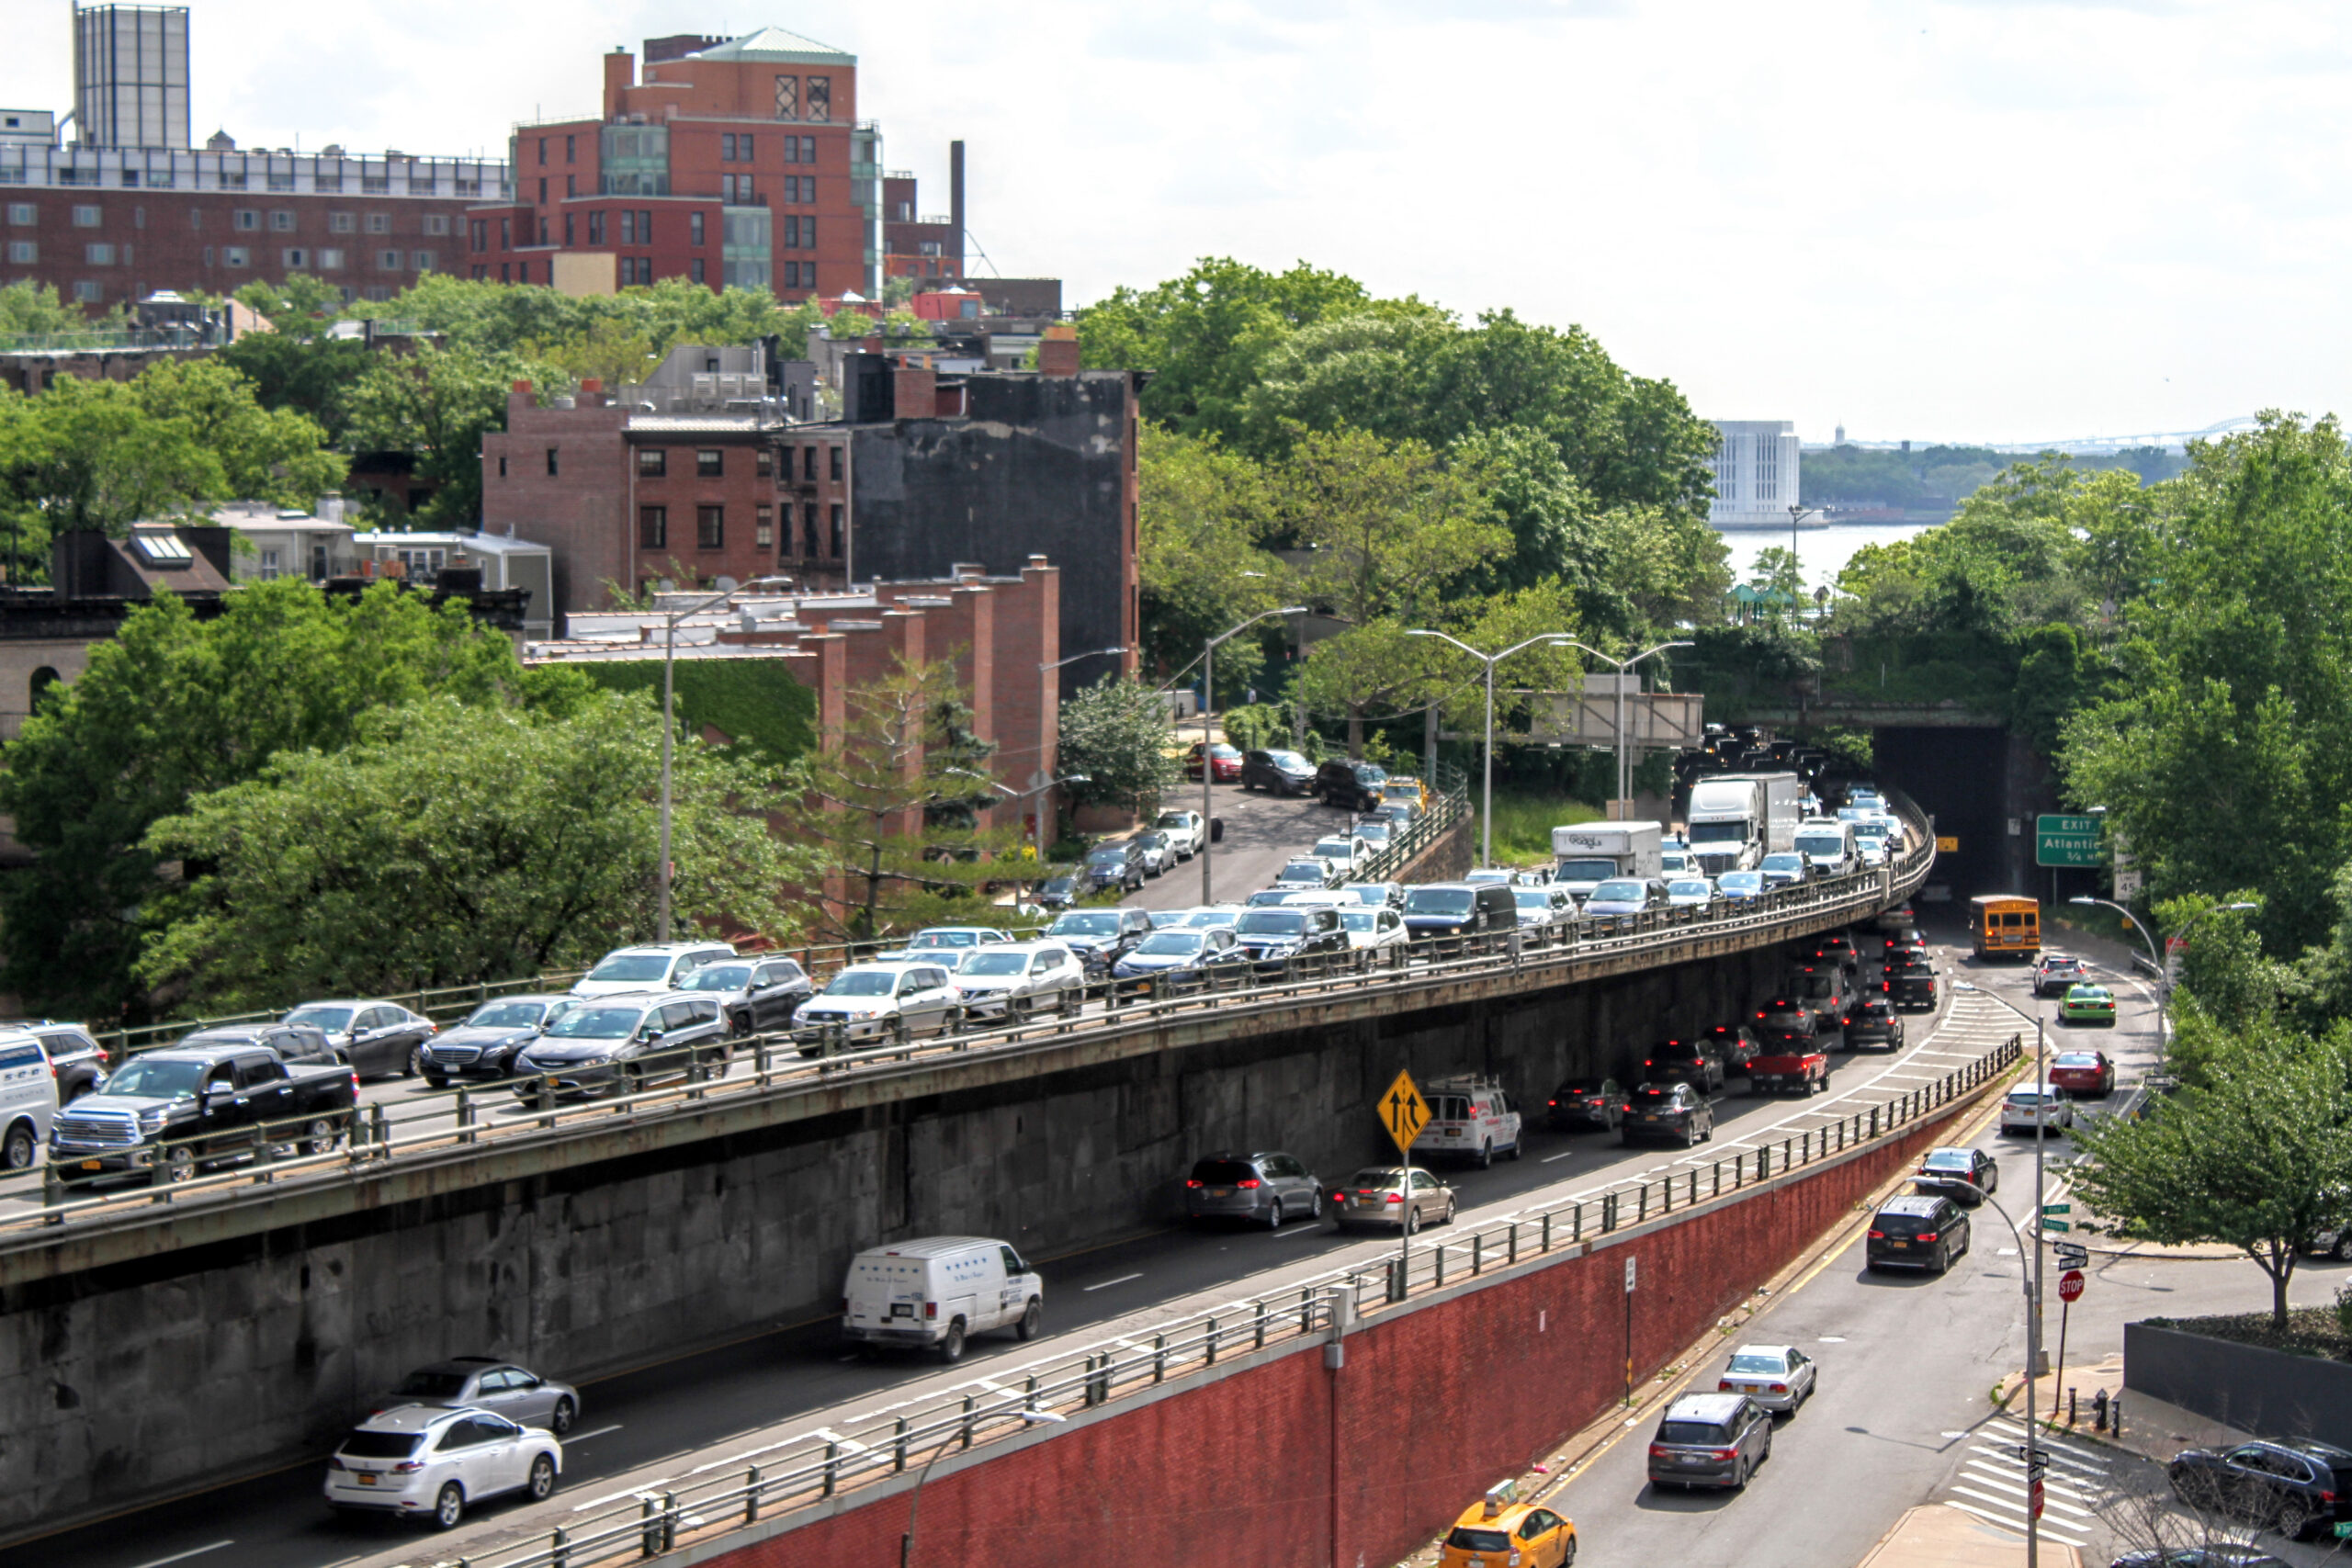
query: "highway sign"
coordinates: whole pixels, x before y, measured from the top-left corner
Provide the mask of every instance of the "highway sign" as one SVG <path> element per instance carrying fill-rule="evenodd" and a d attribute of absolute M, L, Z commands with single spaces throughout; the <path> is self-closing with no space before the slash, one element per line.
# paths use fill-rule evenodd
<path fill-rule="evenodd" d="M 2058 1292 L 2063 1302 L 2070 1303 L 2081 1298 L 2085 1288 L 2085 1275 L 2078 1269 L 2069 1269 L 2062 1275 L 2058 1287 Z"/>
<path fill-rule="evenodd" d="M 1401 1154 L 1406 1153 L 1430 1119 L 1430 1108 L 1407 1071 L 1402 1070 L 1378 1103 L 1377 1110 L 1385 1127 Z"/>
<path fill-rule="evenodd" d="M 1937 849 L 1939 853 L 1958 853 L 1960 847 L 1960 839 L 1953 835 L 1938 835 L 1936 841 Z"/>
<path fill-rule="evenodd" d="M 1637 1278 L 1636 1258 L 1630 1254 L 1625 1259 L 1624 1280 L 1624 1291 L 1629 1294 L 1635 1292 Z"/>
<path fill-rule="evenodd" d="M 2045 867 L 2094 867 L 2102 863 L 2100 823 L 2098 818 L 2086 815 L 2040 814 L 2036 820 L 2036 864 Z"/>

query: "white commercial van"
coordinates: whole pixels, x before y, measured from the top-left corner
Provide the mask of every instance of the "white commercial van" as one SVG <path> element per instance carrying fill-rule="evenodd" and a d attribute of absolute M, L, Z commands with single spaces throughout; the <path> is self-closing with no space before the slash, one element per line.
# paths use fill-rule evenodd
<path fill-rule="evenodd" d="M 852 1259 L 842 1292 L 842 1334 L 853 1343 L 935 1349 L 945 1361 L 959 1360 L 970 1335 L 1011 1326 L 1023 1340 L 1035 1339 L 1042 1330 L 1042 1280 L 1008 1244 L 985 1238 L 951 1236 L 924 1238 L 866 1250 Z"/>
<path fill-rule="evenodd" d="M 1842 876 L 1860 868 L 1852 823 L 1826 818 L 1813 818 L 1800 824 L 1793 837 L 1793 850 L 1803 854 L 1816 875 Z"/>

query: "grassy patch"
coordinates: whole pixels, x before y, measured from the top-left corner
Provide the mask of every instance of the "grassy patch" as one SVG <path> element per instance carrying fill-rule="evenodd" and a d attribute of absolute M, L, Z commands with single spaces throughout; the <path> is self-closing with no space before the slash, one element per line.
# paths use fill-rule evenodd
<path fill-rule="evenodd" d="M 2187 1319 L 2150 1319 L 2156 1325 L 2224 1340 L 2290 1353 L 2339 1360 L 2352 1360 L 2352 1337 L 2335 1309 L 2325 1307 L 2290 1308 L 2287 1326 L 2283 1333 L 2274 1325 L 2269 1313 L 2213 1316 Z"/>
<path fill-rule="evenodd" d="M 1508 864 L 1532 864 L 1552 860 L 1551 830 L 1554 827 L 1596 820 L 1603 815 L 1599 809 L 1562 795 L 1497 789 L 1494 799 L 1493 850 L 1498 863 Z M 1470 795 L 1474 814 L 1482 797 L 1475 784 Z"/>

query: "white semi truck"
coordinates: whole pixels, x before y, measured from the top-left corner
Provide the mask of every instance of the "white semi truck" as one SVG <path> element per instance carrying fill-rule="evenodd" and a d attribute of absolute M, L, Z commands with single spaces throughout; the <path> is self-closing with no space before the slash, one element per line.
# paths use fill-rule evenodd
<path fill-rule="evenodd" d="M 1795 773 L 1750 773 L 1702 777 L 1694 784 L 1686 816 L 1687 838 L 1705 874 L 1713 877 L 1729 871 L 1757 869 L 1766 854 L 1792 851 L 1796 829 L 1803 816 L 1804 787 Z"/>
<path fill-rule="evenodd" d="M 1555 885 L 1564 886 L 1581 903 L 1600 882 L 1622 876 L 1654 878 L 1660 876 L 1662 826 L 1655 821 L 1591 822 L 1554 828 L 1552 837 L 1555 860 Z"/>

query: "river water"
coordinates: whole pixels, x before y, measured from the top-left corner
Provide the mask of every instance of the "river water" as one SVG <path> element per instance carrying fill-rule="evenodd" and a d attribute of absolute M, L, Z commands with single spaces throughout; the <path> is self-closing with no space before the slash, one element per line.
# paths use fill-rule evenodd
<path fill-rule="evenodd" d="M 1867 545 L 1891 543 L 1918 536 L 1928 524 L 1859 523 L 1798 530 L 1797 549 L 1808 592 L 1815 587 L 1833 581 L 1849 559 Z M 1790 535 L 1784 531 L 1741 531 L 1723 535 L 1730 549 L 1729 565 L 1738 581 L 1751 577 L 1757 554 L 1766 547 L 1789 546 Z"/>

